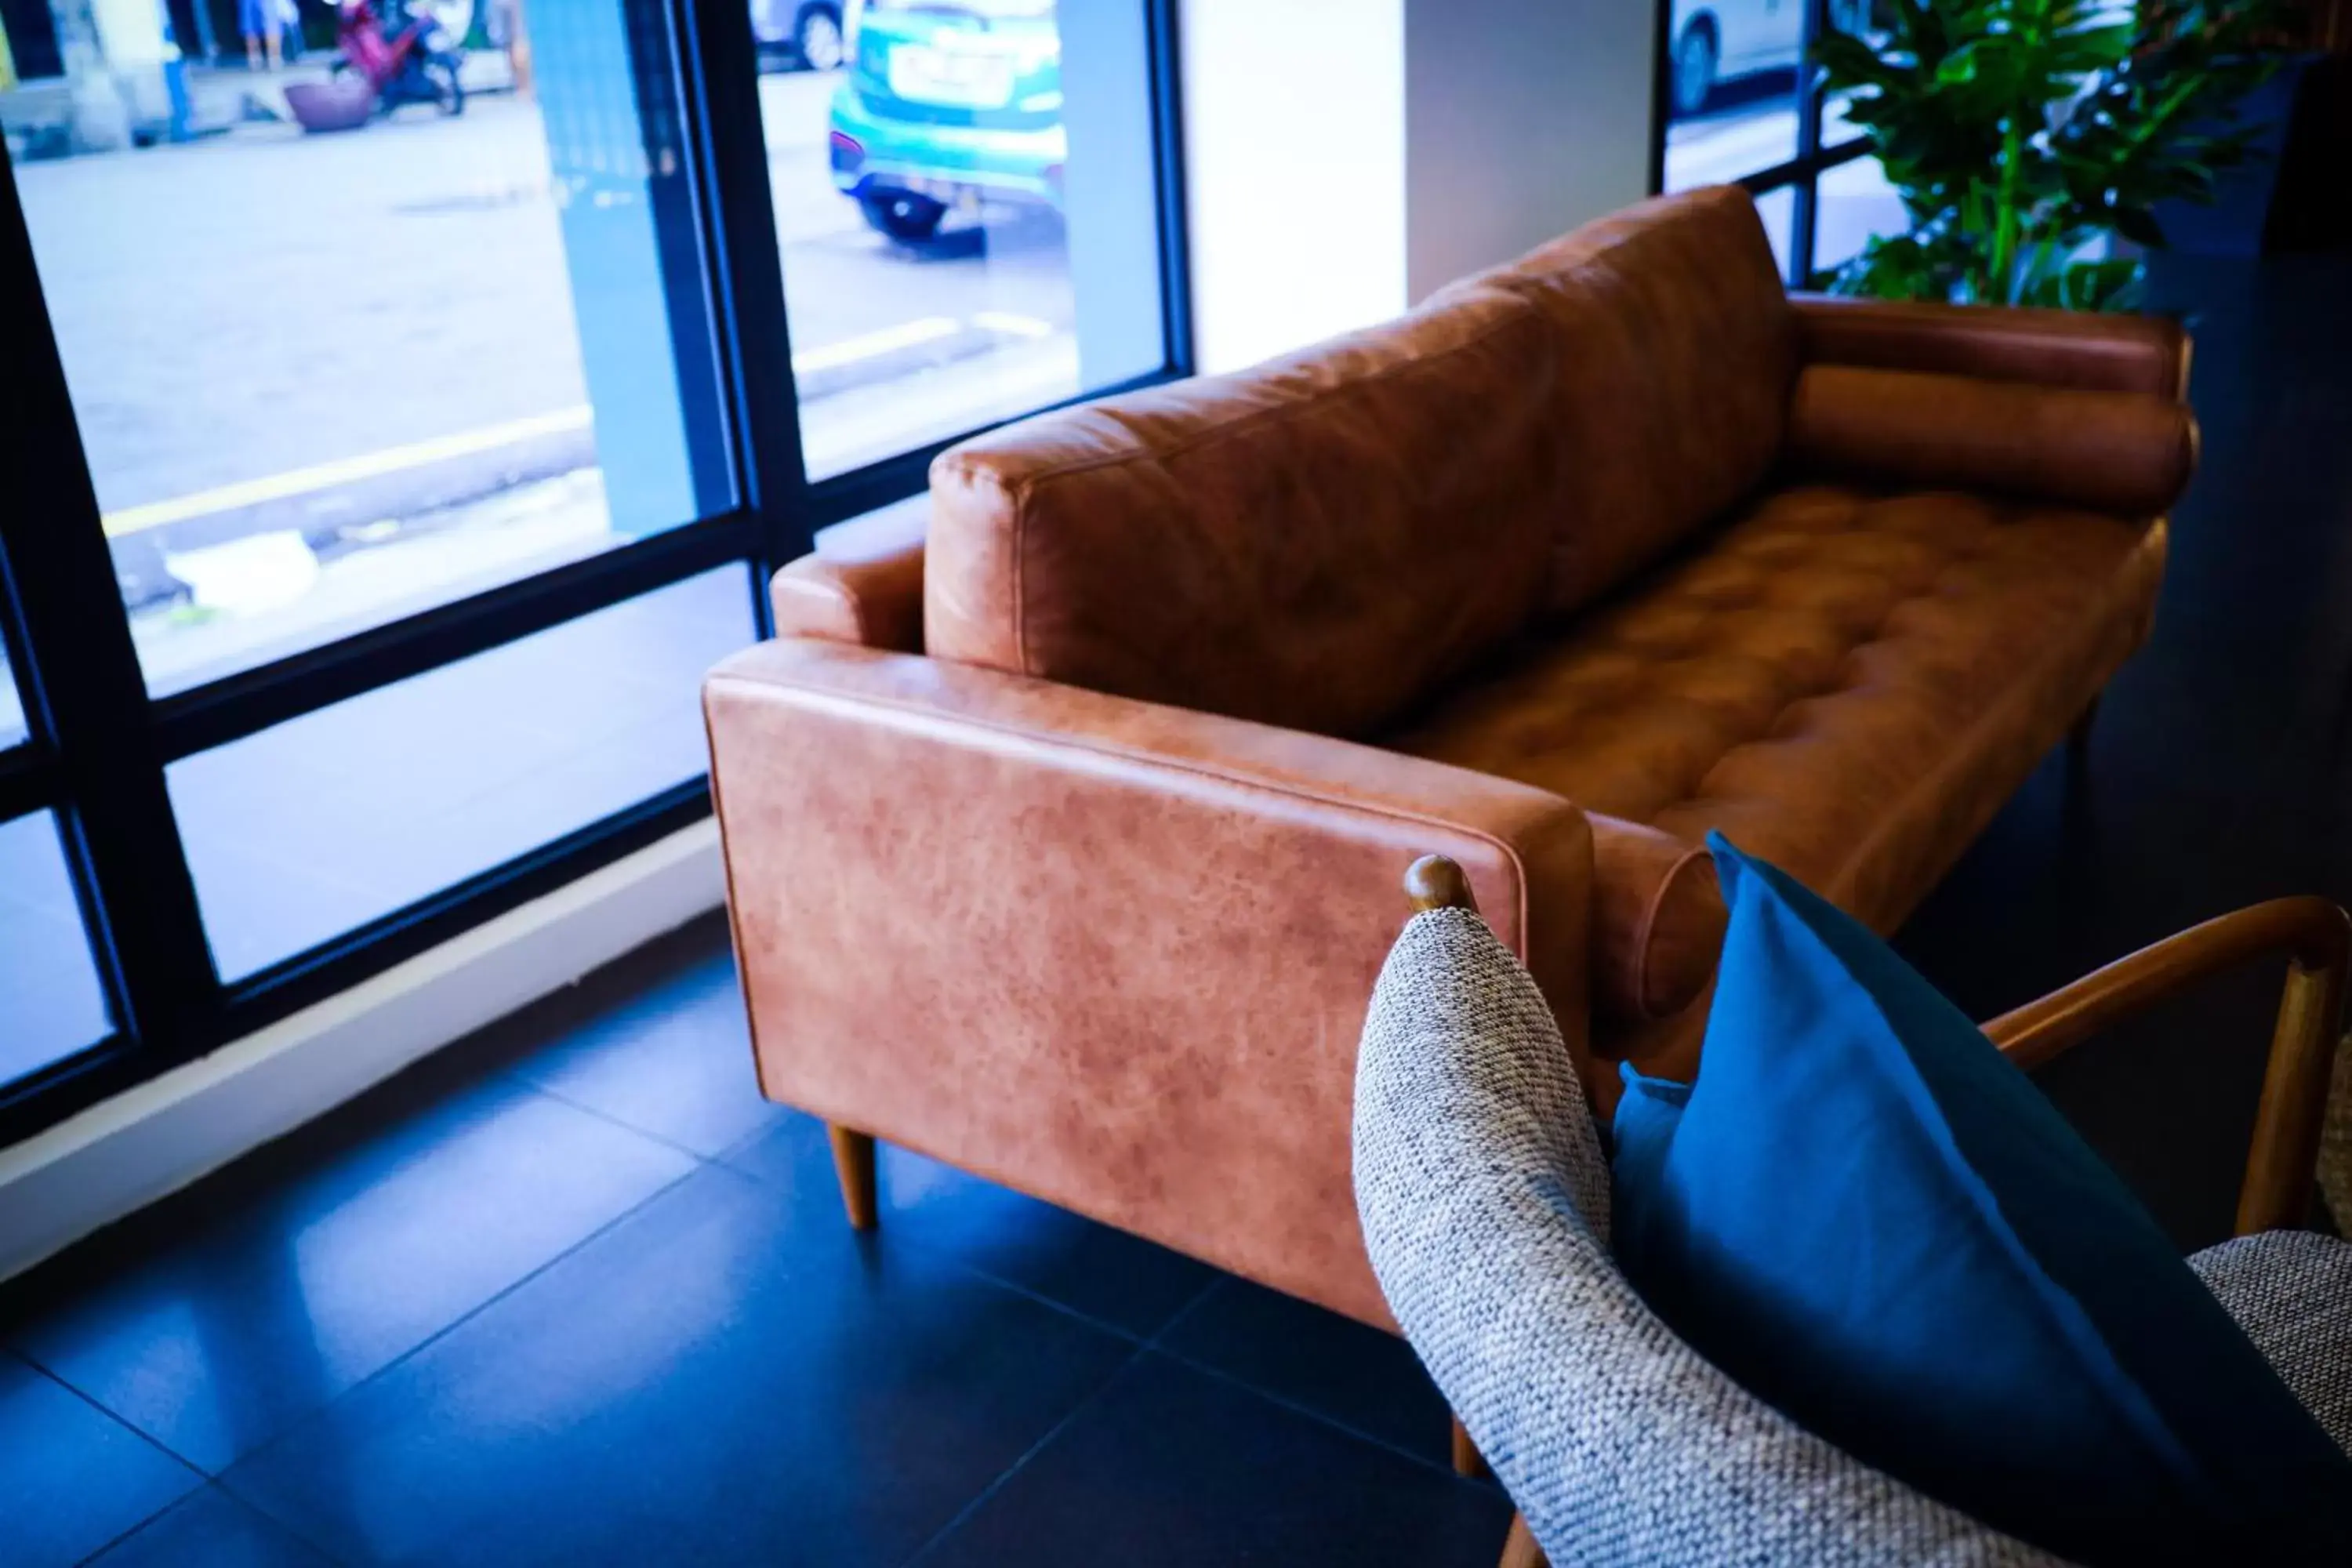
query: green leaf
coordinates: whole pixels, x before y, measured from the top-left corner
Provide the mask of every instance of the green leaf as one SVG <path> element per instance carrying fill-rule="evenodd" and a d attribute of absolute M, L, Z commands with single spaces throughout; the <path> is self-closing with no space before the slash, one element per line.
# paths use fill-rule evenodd
<path fill-rule="evenodd" d="M 2167 199 L 2210 200 L 2217 173 L 2252 158 L 2263 127 L 2242 122 L 2239 102 L 2277 66 L 2261 45 L 2280 15 L 2279 0 L 2141 0 L 2126 15 L 2116 0 L 1880 0 L 1869 36 L 1828 35 L 1817 41 L 1813 60 L 1833 89 L 1850 92 L 1848 120 L 1868 138 L 1913 226 L 1909 236 L 1882 237 L 1828 279 L 1834 288 L 1900 298 L 2027 299 L 2074 308 L 2109 308 L 2138 278 L 2136 259 L 2076 260 L 2111 234 L 2153 247 L 2164 240 L 2152 209 Z"/>

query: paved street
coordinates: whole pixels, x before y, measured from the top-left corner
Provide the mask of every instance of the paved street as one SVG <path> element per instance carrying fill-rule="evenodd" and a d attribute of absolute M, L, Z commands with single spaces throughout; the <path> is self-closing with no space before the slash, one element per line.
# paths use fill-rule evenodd
<path fill-rule="evenodd" d="M 525 425 L 562 429 L 586 402 L 567 270 L 538 110 L 511 98 L 482 97 L 453 121 L 413 111 L 351 135 L 313 138 L 263 125 L 196 144 L 23 165 L 16 174 L 104 511 L 196 511 L 191 522 L 133 528 L 116 540 L 163 540 L 173 571 L 205 585 L 197 605 L 149 605 L 132 617 L 152 688 L 163 691 L 611 543 L 596 468 L 549 473 L 454 507 L 362 526 L 356 547 L 312 554 L 300 530 L 265 521 L 252 538 L 169 543 L 213 520 L 206 492 L 283 481 Z M 230 975 L 249 971 L 635 802 L 703 765 L 696 688 L 701 670 L 751 637 L 749 577 L 730 567 L 173 767 L 170 783 L 219 963 Z M 765 129 L 811 466 L 830 472 L 1076 391 L 1071 299 L 1057 223 L 1030 221 L 913 252 L 877 237 L 830 184 L 824 141 L 832 78 L 780 74 L 761 79 Z M 50 816 L 0 823 L 0 1081 L 96 1037 L 101 1007 Z M 0 670 L 0 747 L 24 732 L 12 685 Z"/>
<path fill-rule="evenodd" d="M 196 606 L 151 605 L 133 617 L 151 685 L 163 691 L 612 542 L 595 468 L 543 472 L 473 500 L 361 529 L 359 545 L 313 557 L 302 532 L 252 511 L 205 512 L 207 492 L 295 478 L 290 504 L 325 503 L 300 476 L 537 423 L 585 440 L 585 401 L 569 279 L 538 110 L 511 98 L 483 97 L 454 121 L 414 112 L 349 136 L 305 138 L 289 127 L 249 127 L 208 143 L 25 165 L 16 172 L 104 510 L 121 518 L 195 506 L 193 523 L 135 527 L 124 537 L 164 542 L 173 571 L 200 587 Z M 692 686 L 700 668 L 750 635 L 740 574 L 721 573 L 173 769 L 173 787 L 223 968 L 235 974 L 269 962 L 635 799 L 700 765 Z M 764 124 L 812 467 L 829 472 L 1078 390 L 1072 307 L 1058 224 L 1031 220 L 916 252 L 883 241 L 830 186 L 824 140 L 833 78 L 779 74 L 762 79 Z M 0 1079 L 87 1040 L 101 1026 L 77 915 L 47 816 L 0 826 L 0 1028 L 22 1048 L 0 1055 Z M 1786 159 L 1794 146 L 1794 115 L 1767 85 L 1670 130 L 1669 186 L 1728 179 Z M 1823 179 L 1822 254 L 1832 260 L 1900 216 L 1866 162 Z M 254 516 L 255 537 L 216 542 L 199 524 Z M 23 728 L 0 679 L 0 746 Z"/>
<path fill-rule="evenodd" d="M 152 685 L 164 690 L 609 543 L 595 473 L 557 485 L 552 477 L 591 460 L 589 416 L 563 246 L 538 108 L 509 96 L 480 96 L 454 121 L 415 108 L 350 135 L 306 136 L 290 125 L 250 125 L 195 144 L 26 164 L 17 176 L 117 561 L 147 582 L 195 587 L 195 616 L 149 603 L 137 619 Z M 793 72 L 761 78 L 763 118 L 811 470 L 832 473 L 1077 391 L 1077 367 L 1062 229 L 1046 216 L 908 249 L 874 234 L 829 181 L 824 135 L 835 77 Z M 366 546 L 314 562 L 301 541 L 323 529 Z M 445 510 L 522 479 L 522 489 Z M 263 544 L 222 551 L 257 532 Z"/>
<path fill-rule="evenodd" d="M 110 511 L 340 458 L 579 405 L 584 400 L 567 275 L 537 109 L 518 100 L 485 97 L 446 121 L 415 109 L 354 134 L 308 138 L 291 127 L 247 127 L 211 142 L 26 165 L 18 177 L 104 508 Z M 992 253 L 914 255 L 870 233 L 825 174 L 825 105 L 835 78 L 797 73 L 762 78 L 762 100 L 796 348 L 805 355 L 922 318 L 1001 313 L 1068 329 L 1069 290 L 1053 230 Z"/>

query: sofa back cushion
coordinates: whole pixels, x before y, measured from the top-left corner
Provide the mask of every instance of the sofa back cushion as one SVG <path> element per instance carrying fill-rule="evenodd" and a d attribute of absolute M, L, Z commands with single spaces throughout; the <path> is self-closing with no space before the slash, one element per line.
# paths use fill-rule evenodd
<path fill-rule="evenodd" d="M 1507 293 L 1475 294 L 1239 374 L 1164 385 L 1043 416 L 978 437 L 940 456 L 931 468 L 933 519 L 926 575 L 926 648 L 933 656 L 1190 708 L 1339 736 L 1366 735 L 1526 624 L 1541 598 L 1548 542 L 1543 516 L 1528 500 L 1554 482 L 1542 394 L 1561 368 L 1550 336 L 1528 303 Z"/>
<path fill-rule="evenodd" d="M 1403 318 L 1238 374 L 1157 387 L 1028 420 L 958 446 L 935 461 L 925 587 L 925 646 L 932 656 L 1177 705 L 1351 738 L 1374 734 L 1542 614 L 1580 606 L 1727 506 L 1761 479 L 1778 448 L 1794 363 L 1796 333 L 1752 202 L 1726 189 L 1654 201 L 1445 291 Z"/>
<path fill-rule="evenodd" d="M 1765 231 L 1751 197 L 1737 187 L 1721 186 L 1654 199 L 1579 230 L 1475 281 L 1518 294 L 1540 309 L 1557 333 L 1565 373 L 1555 384 L 1551 428 L 1573 451 L 1554 510 L 1547 606 L 1556 614 L 1583 606 L 1753 490 L 1777 460 L 1799 357 L 1798 329 Z"/>
<path fill-rule="evenodd" d="M 1901 488 L 1983 491 L 2084 507 L 2132 519 L 2165 512 L 2185 489 L 2197 462 L 2198 429 L 2187 405 L 2171 397 L 2138 392 L 2084 390 L 1953 374 L 1834 364 L 1809 364 L 1800 373 L 1792 399 L 1787 446 L 1789 465 L 1796 472 Z"/>

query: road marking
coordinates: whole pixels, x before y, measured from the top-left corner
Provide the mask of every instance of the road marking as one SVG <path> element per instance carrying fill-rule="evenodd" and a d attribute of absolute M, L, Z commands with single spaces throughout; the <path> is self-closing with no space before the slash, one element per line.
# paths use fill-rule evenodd
<path fill-rule="evenodd" d="M 593 408 L 582 405 L 300 468 L 102 514 L 105 536 L 117 538 L 195 518 L 380 477 L 412 468 L 490 450 L 519 441 L 587 429 L 593 425 Z M 917 320 L 794 354 L 792 363 L 796 375 L 833 369 L 945 338 L 965 330 L 966 322 L 944 315 Z M 971 327 L 1031 339 L 1053 335 L 1054 326 L 1034 317 L 984 310 L 970 318 Z"/>
<path fill-rule="evenodd" d="M 971 324 L 982 329 L 1009 335 L 1029 338 L 1041 338 L 1052 335 L 1055 330 L 1051 322 L 1034 317 L 998 311 L 980 311 L 971 318 Z"/>
<path fill-rule="evenodd" d="M 582 405 L 303 468 L 102 514 L 104 534 L 114 538 L 235 508 L 253 505 L 381 476 L 425 464 L 489 450 L 521 440 L 586 429 L 593 420 L 591 407 Z"/>
<path fill-rule="evenodd" d="M 952 317 L 938 316 L 913 321 L 793 355 L 792 364 L 796 375 L 830 369 L 948 337 L 962 330 L 962 323 Z"/>

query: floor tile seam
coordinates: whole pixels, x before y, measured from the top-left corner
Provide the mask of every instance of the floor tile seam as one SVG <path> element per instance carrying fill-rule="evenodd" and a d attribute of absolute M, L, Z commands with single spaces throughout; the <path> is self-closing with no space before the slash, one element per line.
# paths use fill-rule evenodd
<path fill-rule="evenodd" d="M 771 1101 L 791 1113 L 784 1121 L 752 1129 L 723 1148 L 718 1154 L 709 1157 L 710 1162 L 756 1180 L 763 1180 L 749 1164 L 737 1163 L 737 1156 L 751 1148 L 764 1138 L 773 1135 L 781 1125 L 788 1125 L 792 1116 L 808 1117 L 807 1113 L 782 1101 Z M 877 1146 L 884 1141 L 877 1138 Z"/>
<path fill-rule="evenodd" d="M 241 1506 L 248 1509 L 288 1534 L 336 1568 L 350 1568 L 360 1560 L 350 1558 L 311 1535 L 299 1521 L 288 1519 L 269 1507 L 267 1500 L 243 1491 L 224 1476 L 213 1481 L 224 1494 Z"/>
<path fill-rule="evenodd" d="M 1104 1333 L 1137 1349 L 1150 1348 L 1146 1335 L 1098 1317 L 1026 1285 L 1001 1276 L 955 1256 L 944 1244 L 911 1239 L 897 1243 L 938 1264 L 943 1264 L 989 1286 L 995 1287 Z"/>
<path fill-rule="evenodd" d="M 628 1121 L 613 1113 L 526 1076 L 518 1066 L 496 1069 L 499 1079 L 598 1120 L 608 1125 L 642 1137 L 663 1147 L 686 1155 L 701 1164 L 723 1163 L 719 1157 L 703 1152 L 656 1131 Z M 750 1174 L 740 1167 L 729 1166 L 739 1174 Z"/>
<path fill-rule="evenodd" d="M 121 1427 L 198 1479 L 199 1486 L 214 1479 L 212 1473 L 194 1460 L 183 1455 L 121 1413 L 116 1412 L 23 1347 L 14 1347 L 8 1352 L 37 1375 L 61 1388 L 99 1415 L 110 1425 Z"/>
<path fill-rule="evenodd" d="M 1161 1324 L 1160 1328 L 1147 1342 L 1147 1349 L 1164 1350 L 1167 1338 L 1186 1320 L 1194 1314 L 1218 1288 L 1236 1277 L 1221 1274 L 1206 1281 Z"/>
<path fill-rule="evenodd" d="M 1135 1342 L 1128 1354 L 1029 1447 L 900 1563 L 900 1568 L 914 1568 L 954 1536 L 1035 1458 L 1085 1415 L 1102 1402 L 1111 1386 L 1151 1352 L 1146 1345 Z"/>
<path fill-rule="evenodd" d="M 236 1504 L 251 1510 L 274 1527 L 280 1529 L 328 1563 L 339 1568 L 349 1568 L 348 1560 L 320 1544 L 294 1526 L 270 1513 L 215 1478 L 210 1478 L 201 1487 L 174 1500 L 77 1561 L 77 1568 L 89 1568 L 120 1545 L 176 1509 L 187 1505 L 211 1487 L 216 1487 Z"/>
<path fill-rule="evenodd" d="M 639 1214 L 700 1173 L 699 1165 L 665 1183 L 569 1245 L 455 1317 L 364 1376 L 323 1402 L 298 1414 L 257 1443 L 236 1456 L 217 1472 L 205 1472 L 208 1478 L 291 1530 L 291 1524 L 229 1484 L 227 1478 L 237 1468 L 260 1457 L 429 1350 L 453 1333 Z"/>
<path fill-rule="evenodd" d="M 1367 1431 L 1287 1395 L 1267 1388 L 1234 1372 L 1176 1350 L 1158 1346 L 1146 1348 L 1191 1370 L 1216 1379 L 1276 1406 L 1441 1475 L 1454 1477 L 1450 1461 L 1438 1461 L 1389 1439 Z"/>
<path fill-rule="evenodd" d="M 1028 1285 L 958 1257 L 950 1244 L 911 1237 L 895 1238 L 893 1244 L 1054 1310 L 1128 1342 L 1148 1348 L 1222 1280 L 1213 1278 L 1202 1285 L 1150 1334 L 1110 1321 Z M 756 1131 L 716 1156 L 706 1156 L 707 1162 L 775 1191 L 775 1187 L 758 1172 L 730 1161 L 727 1156 L 766 1134 Z M 877 1220 L 876 1236 L 892 1234 L 887 1214 Z"/>
<path fill-rule="evenodd" d="M 88 1568 L 120 1545 L 201 1492 L 204 1485 L 212 1484 L 207 1480 L 194 1491 L 185 1493 L 134 1521 L 126 1528 L 89 1552 L 75 1559 L 75 1568 Z"/>

